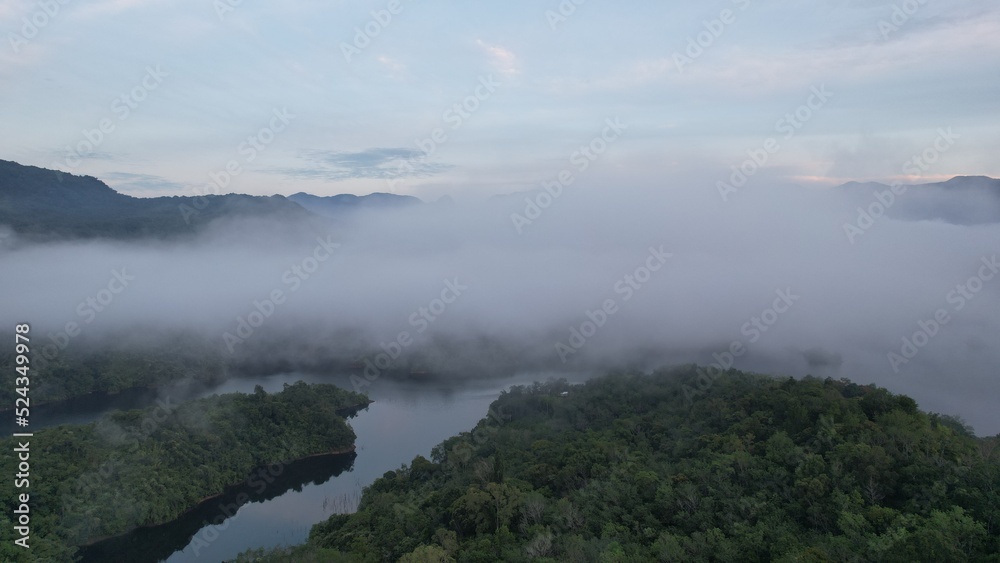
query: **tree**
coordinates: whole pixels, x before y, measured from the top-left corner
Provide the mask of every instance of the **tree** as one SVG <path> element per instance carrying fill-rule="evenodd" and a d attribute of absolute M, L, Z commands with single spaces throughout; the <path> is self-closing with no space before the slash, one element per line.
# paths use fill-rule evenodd
<path fill-rule="evenodd" d="M 448 554 L 444 549 L 438 546 L 421 545 L 411 552 L 405 555 L 399 559 L 399 563 L 454 563 L 455 559 Z"/>

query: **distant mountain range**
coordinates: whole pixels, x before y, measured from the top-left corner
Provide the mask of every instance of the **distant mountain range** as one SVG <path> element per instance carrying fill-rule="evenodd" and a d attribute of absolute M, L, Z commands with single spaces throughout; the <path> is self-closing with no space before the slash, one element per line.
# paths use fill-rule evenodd
<path fill-rule="evenodd" d="M 120 193 L 94 177 L 76 175 L 0 160 L 0 227 L 5 226 L 23 236 L 34 239 L 89 238 L 97 237 L 123 239 L 176 237 L 194 234 L 213 221 L 225 218 L 265 218 L 293 222 L 345 218 L 358 211 L 402 208 L 426 205 L 420 199 L 410 196 L 381 193 L 359 196 L 348 194 L 323 197 L 305 193 L 288 196 L 253 196 L 241 194 L 137 198 Z M 847 204 L 865 209 L 882 204 L 886 215 L 901 220 L 934 220 L 963 225 L 969 225 L 1000 222 L 1000 180 L 978 176 L 959 176 L 944 182 L 894 187 L 883 184 L 850 182 L 833 189 L 830 193 L 845 196 Z M 499 206 L 504 198 L 493 198 Z"/>
<path fill-rule="evenodd" d="M 296 203 L 305 209 L 319 215 L 330 217 L 340 217 L 347 213 L 367 209 L 379 209 L 406 207 L 423 204 L 422 200 L 415 197 L 384 193 L 373 193 L 366 196 L 359 196 L 351 194 L 345 194 L 323 197 L 301 192 L 288 196 L 287 199 Z"/>
<path fill-rule="evenodd" d="M 76 175 L 0 160 L 0 225 L 7 225 L 21 236 L 38 239 L 81 238 L 101 237 L 117 239 L 182 236 L 193 234 L 214 220 L 223 218 L 266 217 L 286 221 L 314 220 L 318 216 L 337 217 L 359 209 L 390 208 L 423 203 L 415 197 L 389 194 L 374 194 L 367 196 L 342 195 L 322 197 L 301 193 L 287 198 L 283 196 L 253 196 L 240 194 L 138 198 L 119 193 L 94 177 Z"/>
<path fill-rule="evenodd" d="M 853 203 L 865 209 L 874 205 L 877 211 L 878 205 L 885 207 L 885 214 L 892 218 L 911 221 L 922 220 L 942 221 L 960 225 L 974 225 L 1000 222 L 1000 180 L 982 176 L 958 176 L 944 182 L 923 184 L 912 186 L 892 186 L 873 182 L 865 183 L 851 182 L 835 188 L 852 199 Z"/>

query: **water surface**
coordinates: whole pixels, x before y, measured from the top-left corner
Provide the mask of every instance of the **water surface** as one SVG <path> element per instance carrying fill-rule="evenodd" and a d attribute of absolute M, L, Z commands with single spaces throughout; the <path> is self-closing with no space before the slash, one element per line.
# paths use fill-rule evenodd
<path fill-rule="evenodd" d="M 362 489 L 386 472 L 407 464 L 418 454 L 429 458 L 431 449 L 450 436 L 472 429 L 503 389 L 553 377 L 545 373 L 531 373 L 500 380 L 459 382 L 378 380 L 361 390 L 376 401 L 349 420 L 357 436 L 355 457 L 346 464 L 343 457 L 313 458 L 303 465 L 288 468 L 259 494 L 240 506 L 219 509 L 244 489 L 236 489 L 227 493 L 226 502 L 211 502 L 165 526 L 140 530 L 87 550 L 88 561 L 107 561 L 105 554 L 116 553 L 124 560 L 137 562 L 165 560 L 169 563 L 192 561 L 220 561 L 233 558 L 246 549 L 296 544 L 306 541 L 311 526 L 334 514 L 354 512 Z M 353 390 L 349 376 L 289 373 L 270 376 L 232 379 L 213 389 L 199 391 L 198 397 L 214 393 L 251 392 L 257 384 L 269 392 L 279 392 L 284 385 L 301 380 L 310 383 L 331 383 Z M 579 382 L 585 375 L 561 376 Z"/>

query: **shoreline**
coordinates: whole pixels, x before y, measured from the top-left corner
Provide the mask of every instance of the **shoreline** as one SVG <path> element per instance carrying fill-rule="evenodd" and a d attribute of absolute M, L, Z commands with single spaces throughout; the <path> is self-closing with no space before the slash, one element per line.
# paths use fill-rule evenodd
<path fill-rule="evenodd" d="M 238 482 L 225 485 L 222 491 L 204 497 L 196 501 L 183 511 L 176 514 L 164 521 L 136 526 L 117 534 L 92 539 L 80 544 L 71 544 L 76 548 L 86 548 L 102 542 L 127 535 L 137 530 L 154 528 L 168 524 L 196 510 L 204 504 L 216 498 L 224 496 L 227 492 L 244 484 L 248 479 L 244 479 Z M 297 458 L 275 462 L 282 465 L 287 465 L 312 458 L 330 456 L 341 456 L 351 454 L 356 454 L 356 446 L 353 442 L 348 446 L 327 451 L 310 454 Z M 348 419 L 375 402 L 369 398 L 366 402 L 337 408 L 334 412 L 343 419 L 344 425 L 348 424 Z M 268 466 L 268 464 L 251 467 L 250 472 Z"/>
<path fill-rule="evenodd" d="M 77 549 L 91 547 L 102 542 L 122 537 L 141 529 L 150 529 L 168 524 L 196 510 L 209 501 L 224 496 L 229 490 L 240 486 L 246 482 L 245 479 L 239 482 L 226 485 L 223 491 L 204 497 L 200 499 L 183 511 L 164 521 L 155 523 L 136 526 L 118 534 L 106 536 L 90 540 L 84 543 L 71 545 Z M 356 445 L 352 443 L 349 447 L 337 449 L 325 452 L 316 453 L 285 461 L 275 462 L 283 465 L 287 465 L 313 458 L 330 456 L 335 457 L 356 453 Z M 255 470 L 267 465 L 254 467 Z"/>

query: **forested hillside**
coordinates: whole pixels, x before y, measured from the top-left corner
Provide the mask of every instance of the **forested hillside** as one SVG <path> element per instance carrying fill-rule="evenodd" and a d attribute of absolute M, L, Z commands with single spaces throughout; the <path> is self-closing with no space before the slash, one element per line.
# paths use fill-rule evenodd
<path fill-rule="evenodd" d="M 329 385 L 307 385 L 300 382 L 272 395 L 258 387 L 255 393 L 218 395 L 177 405 L 166 400 L 146 410 L 117 411 L 93 424 L 59 426 L 37 431 L 32 438 L 2 439 L 0 446 L 9 453 L 22 442 L 30 442 L 30 486 L 15 489 L 13 478 L 5 480 L 0 488 L 4 509 L 0 517 L 0 560 L 58 561 L 71 561 L 72 547 L 129 531 L 134 528 L 167 522 L 231 485 L 246 481 L 254 469 L 318 454 L 353 450 L 355 435 L 342 416 L 345 410 L 367 406 L 367 397 Z M 14 546 L 14 531 L 10 518 L 15 507 L 15 494 L 30 493 L 31 551 Z M 9 455 L 3 458 L 2 471 L 11 477 L 17 473 L 17 456 Z"/>
<path fill-rule="evenodd" d="M 357 514 L 334 517 L 314 527 L 305 546 L 243 554 L 240 561 L 604 561 L 1000 561 L 1000 453 L 996 438 L 978 439 L 956 418 L 920 412 L 912 399 L 843 380 L 779 379 L 731 370 L 691 404 L 682 387 L 695 384 L 694 367 L 651 375 L 614 374 L 578 387 L 559 382 L 514 389 L 500 397 L 474 431 L 451 438 L 434 449 L 431 461 L 418 456 L 409 466 L 386 474 L 366 490 Z"/>
<path fill-rule="evenodd" d="M 152 389 L 184 380 L 194 383 L 208 385 L 222 382 L 229 372 L 229 365 L 218 352 L 206 345 L 192 345 L 190 339 L 178 339 L 158 347 L 127 347 L 106 346 L 96 351 L 71 346 L 50 355 L 52 360 L 44 356 L 49 347 L 49 342 L 42 340 L 33 359 L 33 372 L 37 377 L 31 398 L 34 405 L 66 400 L 94 393 L 115 394 L 126 390 L 140 388 Z M 15 366 L 13 350 L 0 352 L 0 369 L 13 374 Z M 0 387 L 0 404 L 12 406 L 17 395 L 14 386 Z"/>
<path fill-rule="evenodd" d="M 175 197 L 137 198 L 117 192 L 96 178 L 76 175 L 0 160 L 0 225 L 8 225 L 16 232 L 33 239 L 52 240 L 63 238 L 97 238 L 126 239 L 189 236 L 216 219 L 238 217 L 271 217 L 291 224 L 310 220 L 312 214 L 282 196 L 265 197 L 236 194 Z M 195 193 L 213 194 L 222 190 L 208 186 Z"/>

